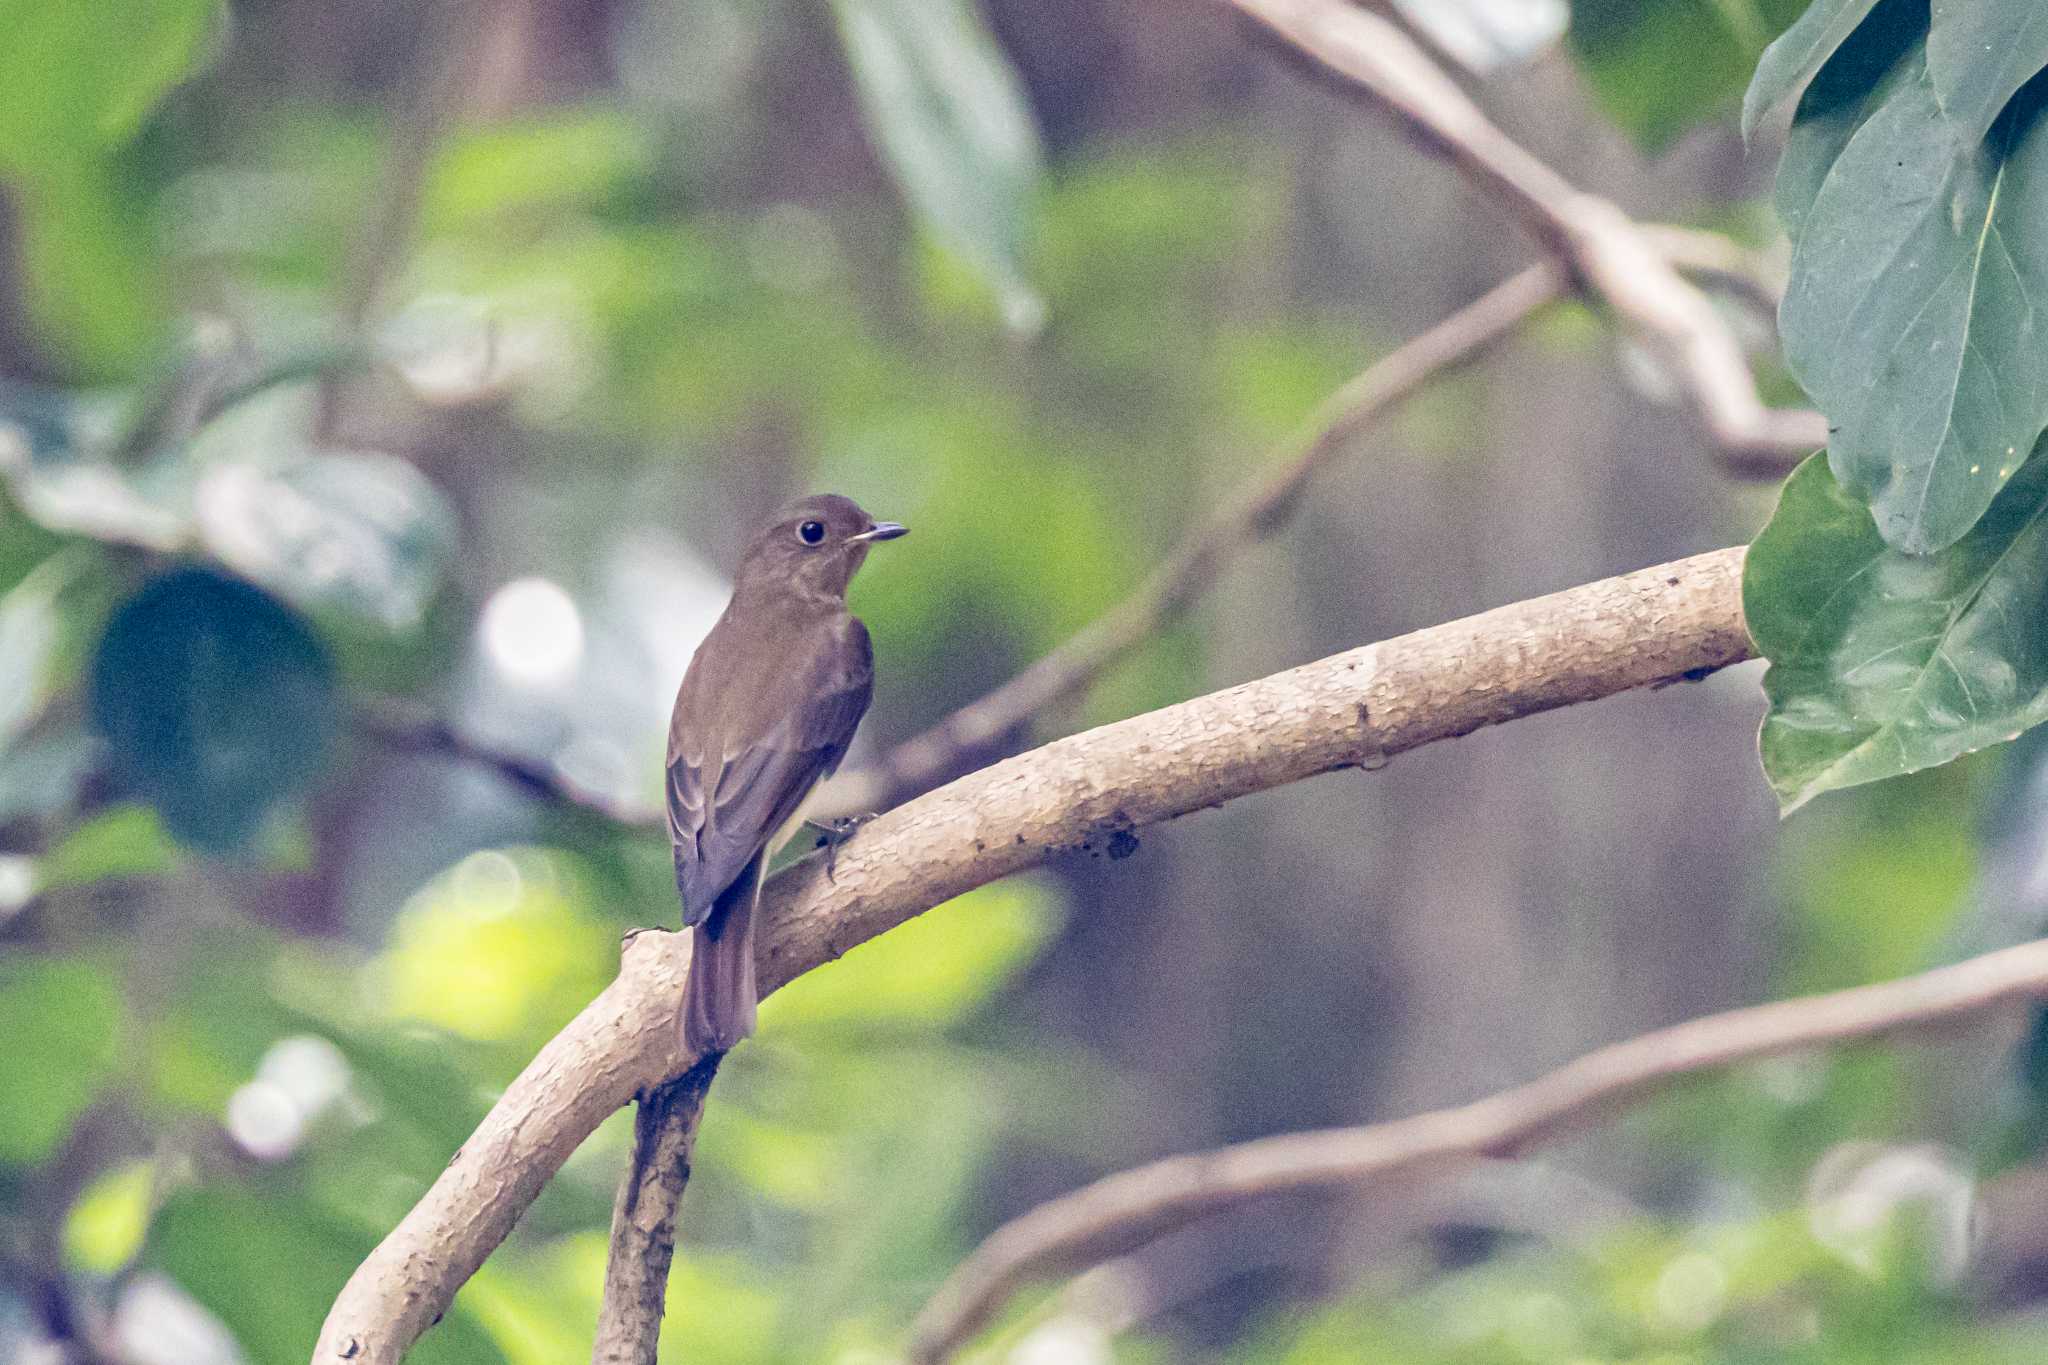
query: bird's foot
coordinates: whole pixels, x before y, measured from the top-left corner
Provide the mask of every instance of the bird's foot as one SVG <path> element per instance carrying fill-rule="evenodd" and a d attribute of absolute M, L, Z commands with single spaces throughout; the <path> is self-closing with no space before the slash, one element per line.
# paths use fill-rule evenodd
<path fill-rule="evenodd" d="M 874 812 L 865 814 L 840 816 L 825 822 L 806 820 L 805 824 L 820 834 L 814 847 L 826 849 L 828 881 L 836 882 L 836 850 L 863 824 L 875 818 Z"/>

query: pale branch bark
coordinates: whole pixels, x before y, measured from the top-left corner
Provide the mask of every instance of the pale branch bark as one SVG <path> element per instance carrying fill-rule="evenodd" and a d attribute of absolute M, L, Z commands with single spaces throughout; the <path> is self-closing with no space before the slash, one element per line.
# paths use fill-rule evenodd
<path fill-rule="evenodd" d="M 723 1053 L 700 1060 L 678 1078 L 644 1093 L 637 1104 L 634 1147 L 615 1202 L 603 1295 L 593 1346 L 592 1365 L 658 1365 L 659 1336 L 673 1254 L 678 1210 L 691 1173 L 691 1158 L 705 1099 Z"/>
<path fill-rule="evenodd" d="M 2034 942 L 1892 981 L 1705 1016 L 1595 1050 L 1527 1084 L 1457 1107 L 1372 1125 L 1282 1135 L 1167 1159 L 1121 1172 L 1029 1211 L 993 1232 L 943 1284 L 913 1326 L 910 1359 L 920 1365 L 946 1360 L 980 1329 L 1018 1288 L 1035 1276 L 1099 1262 L 1217 1210 L 1266 1195 L 1332 1184 L 1356 1186 L 1480 1159 L 1512 1156 L 1700 1071 L 1783 1052 L 1934 1026 L 1998 1007 L 2048 996 L 2048 942 Z"/>
<path fill-rule="evenodd" d="M 1569 262 L 1585 288 L 1607 302 L 1683 388 L 1727 470 L 1747 476 L 1778 477 L 1828 440 L 1826 419 L 1813 411 L 1774 410 L 1763 404 L 1739 344 L 1706 297 L 1684 280 L 1643 229 L 1611 202 L 1582 191 L 1506 135 L 1398 26 L 1345 0 L 1228 0 L 1354 90 L 1361 92 L 1447 155 L 1463 174 L 1502 202 Z"/>
<path fill-rule="evenodd" d="M 1480 356 L 1569 288 L 1568 276 L 1556 263 L 1543 262 L 1525 269 L 1376 362 L 1328 396 L 1284 444 L 1254 465 L 1272 471 L 1249 481 L 1195 529 L 1134 593 L 1005 683 L 867 765 L 836 778 L 822 794 L 823 806 L 835 815 L 881 811 L 974 765 L 1041 712 L 1077 698 L 1107 668 L 1146 641 L 1210 588 L 1237 554 L 1282 529 L 1312 478 L 1384 415 L 1439 375 Z"/>
<path fill-rule="evenodd" d="M 1721 233 L 1679 225 L 1648 223 L 1639 225 L 1646 238 L 1675 268 L 1746 302 L 1774 325 L 1788 281 L 1789 255 L 1782 249 L 1757 250 L 1741 244 Z"/>
<path fill-rule="evenodd" d="M 833 879 L 813 858 L 775 877 L 763 891 L 759 975 L 769 991 L 945 900 L 1063 853 L 1100 850 L 1115 858 L 1136 848 L 1136 830 L 1259 791 L 1344 768 L 1374 765 L 1404 751 L 1505 721 L 1637 688 L 1699 677 L 1752 655 L 1741 613 L 1741 548 L 1730 548 L 1542 597 L 1378 643 L 1053 742 L 966 776 L 873 820 L 840 848 Z M 675 1020 L 688 960 L 687 935 L 645 931 L 628 940 L 618 977 L 516 1077 L 427 1193 L 362 1264 L 336 1299 L 312 1356 L 317 1365 L 391 1365 L 432 1324 L 579 1143 L 615 1108 L 686 1069 Z"/>

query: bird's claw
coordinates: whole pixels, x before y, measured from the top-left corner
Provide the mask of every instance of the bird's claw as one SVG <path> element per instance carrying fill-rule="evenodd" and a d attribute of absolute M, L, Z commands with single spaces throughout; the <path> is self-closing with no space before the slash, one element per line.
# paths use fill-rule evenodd
<path fill-rule="evenodd" d="M 856 831 L 859 826 L 876 817 L 872 813 L 840 816 L 825 822 L 806 820 L 805 824 L 820 833 L 815 847 L 826 849 L 828 882 L 836 882 L 836 855 L 838 847 Z"/>

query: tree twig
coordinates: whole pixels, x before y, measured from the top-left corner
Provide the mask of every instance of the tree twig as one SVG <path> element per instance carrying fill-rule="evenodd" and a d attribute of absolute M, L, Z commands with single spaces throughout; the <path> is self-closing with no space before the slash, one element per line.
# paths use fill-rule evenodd
<path fill-rule="evenodd" d="M 634 1148 L 615 1203 L 602 1301 L 593 1348 L 592 1365 L 658 1365 L 659 1334 L 673 1254 L 678 1210 L 691 1173 L 690 1162 L 706 1096 L 723 1053 L 699 1060 L 685 1074 L 644 1094 L 637 1105 Z"/>
<path fill-rule="evenodd" d="M 1513 210 L 1539 237 L 1569 260 L 1582 285 L 1610 306 L 1681 385 L 1728 471 L 1745 476 L 1780 478 L 1802 457 L 1827 444 L 1826 418 L 1812 411 L 1772 410 L 1762 402 L 1739 344 L 1706 297 L 1685 281 L 1644 230 L 1610 201 L 1583 192 L 1506 135 L 1400 28 L 1343 0 L 1228 0 L 1326 70 L 1391 113 L 1450 159 L 1464 175 Z"/>
<path fill-rule="evenodd" d="M 384 162 L 369 201 L 369 211 L 350 250 L 337 308 L 349 345 L 360 346 L 383 288 L 406 259 L 435 152 L 461 106 L 467 86 L 473 81 L 480 43 L 490 33 L 491 0 L 442 0 L 428 9 L 425 36 L 385 150 Z M 343 371 L 328 371 L 320 386 L 313 429 L 318 440 L 332 439 L 340 419 Z"/>
<path fill-rule="evenodd" d="M 1130 854 L 1140 829 L 1249 794 L 1343 768 L 1377 765 L 1391 755 L 1505 721 L 1650 685 L 1692 679 L 1752 655 L 1741 617 L 1739 546 L 1578 587 L 1365 647 L 1072 736 L 985 768 L 880 816 L 841 846 L 832 878 L 812 859 L 779 873 L 763 890 L 758 971 L 769 991 L 943 901 L 1063 853 Z M 688 964 L 688 935 L 644 931 L 627 942 L 618 977 L 516 1077 L 436 1182 L 340 1290 L 312 1356 L 317 1365 L 393 1365 L 445 1308 L 574 1149 L 613 1109 L 688 1068 L 673 1020 Z"/>
<path fill-rule="evenodd" d="M 374 696 L 359 703 L 352 713 L 352 727 L 357 734 L 395 752 L 451 757 L 495 771 L 509 782 L 540 799 L 587 812 L 625 827 L 655 829 L 662 827 L 663 814 L 652 806 L 623 800 L 578 782 L 549 761 L 491 744 L 462 731 L 430 709 L 402 698 Z"/>
<path fill-rule="evenodd" d="M 1482 1158 L 1512 1156 L 1699 1071 L 1787 1051 L 1931 1027 L 2001 1006 L 2048 996 L 2048 942 L 2033 942 L 1898 980 L 1705 1016 L 1593 1051 L 1526 1084 L 1462 1106 L 1379 1124 L 1283 1135 L 1167 1159 L 1119 1173 L 1031 1210 L 991 1233 L 940 1288 L 913 1326 L 910 1359 L 921 1365 L 948 1360 L 1029 1278 L 1106 1259 L 1214 1211 L 1266 1195 L 1338 1183 L 1354 1186 Z"/>
<path fill-rule="evenodd" d="M 1268 472 L 1247 483 L 1184 538 L 1171 556 L 1128 597 L 1003 685 L 894 747 L 873 763 L 843 772 L 820 794 L 819 818 L 882 811 L 980 764 L 1039 714 L 1077 698 L 1095 679 L 1207 592 L 1239 553 L 1280 531 L 1313 478 L 1400 403 L 1440 375 L 1479 358 L 1570 287 L 1566 271 L 1552 261 L 1526 268 L 1377 361 L 1328 396 L 1284 443 L 1253 463 Z M 549 763 L 486 744 L 426 711 L 393 700 L 365 707 L 357 719 L 359 732 L 398 750 L 443 754 L 490 767 L 539 798 L 582 809 L 629 827 L 658 829 L 662 817 L 652 806 L 623 802 L 578 784 Z M 1685 269 L 1709 275 L 1774 308 L 1776 286 L 1749 255 L 1716 234 L 1658 225 L 1646 228 L 1654 243 Z"/>

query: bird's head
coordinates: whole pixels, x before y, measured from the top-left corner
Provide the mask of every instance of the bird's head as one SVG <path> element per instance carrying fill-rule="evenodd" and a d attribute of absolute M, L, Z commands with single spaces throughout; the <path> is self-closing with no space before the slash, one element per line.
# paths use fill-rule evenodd
<path fill-rule="evenodd" d="M 862 564 L 871 545 L 907 534 L 907 528 L 895 522 L 877 522 L 851 499 L 835 494 L 822 494 L 799 499 L 780 510 L 770 524 L 753 538 L 742 558 L 736 586 L 740 589 L 780 583 L 808 595 L 843 598 L 851 579 Z"/>

